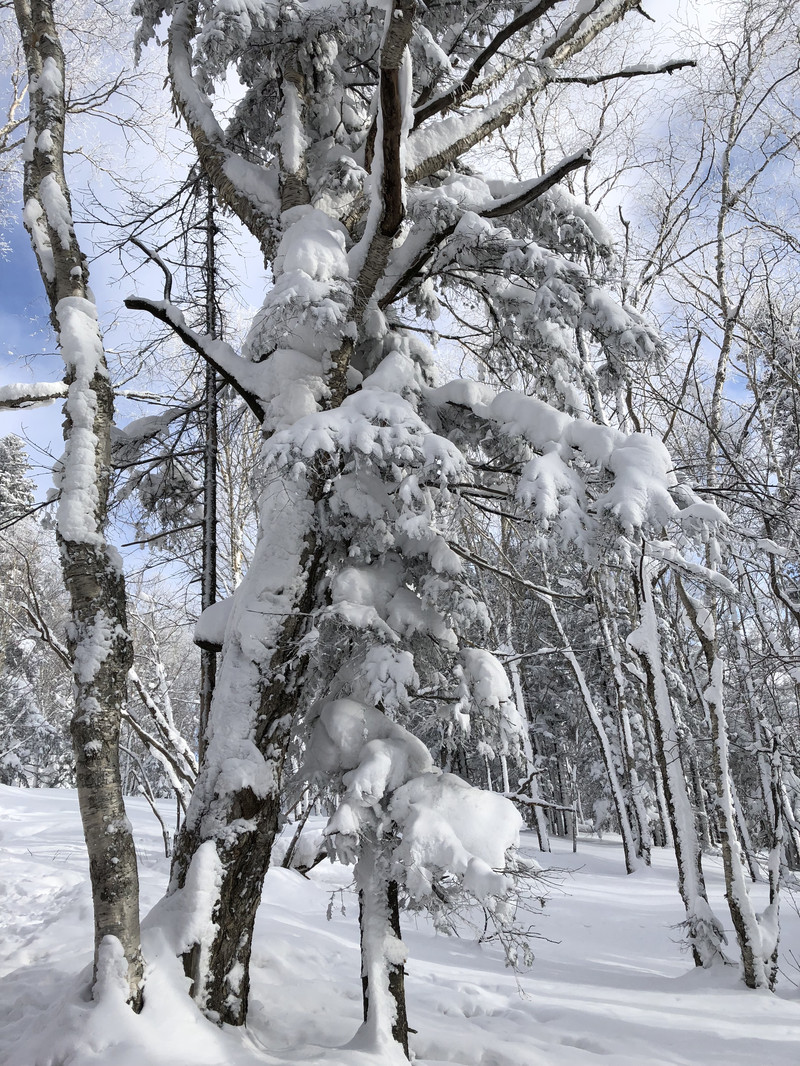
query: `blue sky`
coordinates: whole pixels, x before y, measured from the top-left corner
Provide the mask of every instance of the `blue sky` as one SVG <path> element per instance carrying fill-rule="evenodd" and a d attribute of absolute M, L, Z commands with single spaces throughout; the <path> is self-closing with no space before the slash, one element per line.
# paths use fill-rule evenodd
<path fill-rule="evenodd" d="M 20 221 L 7 228 L 4 235 L 12 251 L 0 258 L 0 385 L 37 380 L 58 381 L 63 375 L 63 364 L 57 353 L 48 318 L 47 302 L 30 241 Z M 0 434 L 17 433 L 32 440 L 37 447 L 52 456 L 61 453 L 61 404 L 53 404 L 48 407 L 25 411 L 0 413 Z M 32 458 L 37 467 L 33 472 L 41 494 L 45 493 L 51 482 L 50 470 L 38 468 L 39 463 L 46 464 L 47 458 L 34 452 Z"/>

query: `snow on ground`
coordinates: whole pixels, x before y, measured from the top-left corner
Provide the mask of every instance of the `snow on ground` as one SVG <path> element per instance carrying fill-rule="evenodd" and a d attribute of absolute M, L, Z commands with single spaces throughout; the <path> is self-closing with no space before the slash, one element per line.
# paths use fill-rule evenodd
<path fill-rule="evenodd" d="M 783 912 L 785 959 L 779 993 L 751 992 L 739 983 L 733 967 L 696 972 L 678 944 L 681 915 L 671 852 L 656 850 L 654 867 L 626 878 L 618 839 L 581 838 L 576 856 L 566 841 L 555 841 L 551 864 L 560 869 L 544 911 L 533 916 L 539 934 L 533 968 L 519 979 L 504 967 L 499 946 L 435 934 L 424 919 L 407 918 L 405 938 L 410 951 L 407 985 L 413 1051 L 423 1066 L 796 1066 L 800 1052 L 800 973 L 790 959 L 800 959 L 800 918 L 788 899 Z M 152 924 L 143 937 L 150 972 L 144 1014 L 136 1018 L 111 995 L 97 1006 L 87 996 L 91 950 L 91 907 L 75 793 L 61 790 L 20 790 L 0 786 L 0 1065 L 13 1066 L 385 1066 L 375 1057 L 348 1045 L 359 1025 L 361 1012 L 356 901 L 345 868 L 323 864 L 308 879 L 280 868 L 269 872 L 255 943 L 250 1023 L 246 1032 L 217 1028 L 197 1014 L 185 992 L 185 978 Z M 158 826 L 142 800 L 129 801 L 140 861 L 143 913 L 162 895 L 167 872 Z M 715 908 L 723 915 L 721 862 L 705 860 Z"/>

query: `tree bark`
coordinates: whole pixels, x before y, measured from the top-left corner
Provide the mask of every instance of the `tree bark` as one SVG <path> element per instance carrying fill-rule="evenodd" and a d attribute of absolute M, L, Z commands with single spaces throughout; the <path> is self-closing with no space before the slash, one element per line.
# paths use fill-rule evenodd
<path fill-rule="evenodd" d="M 736 829 L 735 811 L 730 778 L 727 729 L 724 711 L 724 689 L 723 664 L 719 653 L 717 637 L 716 608 L 711 599 L 708 606 L 702 607 L 688 596 L 679 578 L 677 586 L 681 601 L 703 651 L 708 677 L 708 686 L 701 695 L 711 725 L 712 761 L 714 772 L 727 901 L 739 948 L 745 984 L 751 988 L 767 987 L 769 983 L 766 969 L 760 928 L 748 891 Z"/>
<path fill-rule="evenodd" d="M 137 865 L 132 833 L 124 808 L 119 761 L 120 716 L 126 699 L 127 674 L 132 664 L 132 645 L 127 631 L 125 583 L 119 556 L 105 539 L 110 473 L 110 432 L 113 419 L 113 395 L 94 303 L 88 288 L 88 270 L 72 224 L 69 190 L 64 173 L 65 65 L 51 0 L 15 0 L 15 9 L 26 58 L 30 87 L 30 109 L 24 181 L 24 220 L 34 248 L 66 367 L 65 452 L 60 464 L 57 532 L 62 568 L 71 603 L 68 647 L 72 662 L 75 709 L 71 724 L 79 802 L 88 852 L 94 909 L 95 977 L 102 952 L 116 950 L 110 938 L 118 940 L 127 963 L 127 998 L 136 1011 L 141 1008 L 143 967 L 140 945 Z"/>
<path fill-rule="evenodd" d="M 643 545 L 640 570 L 633 573 L 639 609 L 640 627 L 628 637 L 628 644 L 639 654 L 647 679 L 648 694 L 652 705 L 656 753 L 662 775 L 672 828 L 678 868 L 678 887 L 685 906 L 688 937 L 696 966 L 707 967 L 722 956 L 721 945 L 723 938 L 722 930 L 708 903 L 702 867 L 701 851 L 681 760 L 678 732 L 665 675 L 651 585 Z"/>
<path fill-rule="evenodd" d="M 205 371 L 205 389 L 203 415 L 204 431 L 203 465 L 204 469 L 201 595 L 201 610 L 205 610 L 217 601 L 217 476 L 218 456 L 217 375 L 213 367 L 207 365 Z M 218 335 L 216 279 L 216 252 L 214 208 L 214 190 L 207 178 L 203 184 L 207 199 L 205 227 L 206 232 L 205 281 L 205 332 L 208 337 L 216 339 Z M 201 761 L 205 750 L 205 737 L 216 679 L 217 653 L 213 648 L 203 647 L 200 651 L 201 664 L 198 739 L 198 754 Z"/>
<path fill-rule="evenodd" d="M 390 879 L 385 868 L 382 845 L 373 831 L 368 831 L 363 838 L 360 856 L 354 876 L 359 889 L 359 914 L 362 972 L 362 988 L 364 1023 L 363 1030 L 371 1046 L 378 1048 L 390 1038 L 402 1046 L 405 1057 L 409 1058 L 408 1025 L 404 985 L 404 966 L 405 952 L 401 938 L 397 882 Z"/>
<path fill-rule="evenodd" d="M 191 936 L 184 946 L 184 968 L 193 981 L 192 994 L 210 1016 L 232 1025 L 245 1024 L 249 993 L 249 966 L 255 918 L 279 820 L 281 774 L 306 659 L 297 650 L 315 597 L 324 553 L 313 532 L 314 510 L 324 488 L 324 479 L 307 488 L 294 485 L 297 510 L 289 526 L 296 532 L 291 545 L 286 526 L 288 503 L 284 498 L 276 504 L 274 527 L 263 529 L 251 568 L 243 582 L 242 631 L 234 623 L 223 654 L 208 731 L 206 755 L 174 855 L 169 894 L 185 888 L 196 877 L 202 877 L 210 860 L 207 845 L 213 845 L 213 861 L 218 884 L 210 914 L 210 936 L 202 942 Z M 278 594 L 276 588 L 251 588 L 260 581 L 259 565 L 265 553 L 274 551 L 281 535 L 292 570 L 286 573 L 289 599 L 261 640 L 270 641 L 272 651 L 259 661 L 248 647 L 248 633 L 252 628 L 249 612 Z"/>

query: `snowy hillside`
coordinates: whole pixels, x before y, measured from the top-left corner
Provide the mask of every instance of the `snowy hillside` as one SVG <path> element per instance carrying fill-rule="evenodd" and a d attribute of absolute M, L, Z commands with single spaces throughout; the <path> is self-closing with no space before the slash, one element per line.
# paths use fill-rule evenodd
<path fill-rule="evenodd" d="M 546 907 L 532 918 L 539 933 L 534 966 L 519 979 L 505 967 L 499 946 L 437 935 L 423 920 L 404 920 L 404 938 L 409 949 L 407 987 L 413 1051 L 419 1064 L 472 1066 L 796 1066 L 800 1044 L 800 969 L 800 920 L 788 897 L 783 911 L 785 961 L 777 995 L 746 990 L 733 968 L 697 972 L 678 945 L 682 906 L 675 887 L 673 853 L 656 848 L 653 868 L 626 877 L 618 838 L 580 839 L 577 856 L 566 842 L 555 840 Z M 144 1013 L 137 1018 L 117 1000 L 111 973 L 97 1003 L 88 1000 L 92 931 L 90 895 L 75 792 L 60 790 L 20 790 L 0 786 L 0 899 L 0 1062 L 5 1066 L 361 1066 L 385 1066 L 350 1042 L 361 1024 L 357 908 L 347 868 L 323 863 L 308 878 L 279 868 L 269 872 L 256 934 L 251 1009 L 247 1030 L 218 1029 L 198 1014 L 184 992 L 184 978 L 168 947 L 145 927 L 144 946 L 149 968 Z M 128 801 L 139 857 L 144 908 L 154 905 L 163 893 L 167 872 L 158 827 L 143 801 Z M 709 888 L 718 903 L 722 893 L 720 861 L 707 857 Z"/>

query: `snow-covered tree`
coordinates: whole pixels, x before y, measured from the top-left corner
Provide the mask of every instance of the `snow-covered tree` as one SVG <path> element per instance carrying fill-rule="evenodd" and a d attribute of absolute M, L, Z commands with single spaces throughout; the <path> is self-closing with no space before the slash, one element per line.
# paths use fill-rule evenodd
<path fill-rule="evenodd" d="M 24 219 L 35 253 L 65 365 L 64 453 L 57 468 L 58 506 L 56 528 L 64 579 L 71 601 L 66 654 L 72 670 L 74 709 L 71 724 L 78 791 L 90 864 L 95 920 L 95 974 L 103 967 L 123 966 L 130 1004 L 140 1008 L 143 965 L 140 948 L 137 867 L 131 827 L 125 815 L 118 758 L 120 719 L 133 652 L 126 624 L 125 582 L 119 555 L 106 539 L 113 397 L 95 303 L 88 285 L 88 267 L 75 233 L 64 163 L 65 112 L 65 62 L 51 0 L 18 0 L 15 9 L 28 74 L 29 112 L 25 146 Z"/>
<path fill-rule="evenodd" d="M 29 462 L 21 439 L 13 434 L 0 438 L 0 524 L 5 529 L 33 508 L 34 498 L 34 485 L 28 476 Z"/>
<path fill-rule="evenodd" d="M 223 647 L 203 762 L 174 861 L 171 893 L 196 900 L 199 881 L 217 886 L 204 896 L 202 922 L 190 917 L 177 939 L 198 1001 L 222 1020 L 240 1024 L 246 1016 L 252 927 L 279 814 L 281 772 L 293 732 L 311 726 L 314 705 L 340 700 L 450 736 L 470 725 L 487 751 L 510 752 L 519 737 L 519 709 L 508 680 L 484 641 L 486 617 L 475 574 L 486 564 L 457 535 L 456 511 L 476 501 L 512 499 L 550 525 L 550 535 L 587 545 L 599 515 L 631 535 L 679 516 L 667 454 L 654 439 L 593 422 L 575 387 L 593 376 L 576 345 L 576 331 L 600 344 L 613 375 L 657 353 L 650 328 L 603 289 L 610 244 L 591 212 L 557 187 L 559 180 L 589 160 L 577 150 L 543 173 L 514 181 L 481 175 L 479 148 L 539 101 L 553 79 L 573 77 L 577 55 L 603 80 L 655 73 L 681 64 L 604 67 L 603 37 L 639 6 L 634 0 L 493 5 L 479 20 L 467 4 L 395 2 L 242 7 L 182 1 L 172 7 L 141 1 L 141 42 L 148 42 L 165 16 L 173 96 L 217 195 L 259 241 L 273 278 L 242 352 L 188 327 L 176 305 L 137 297 L 127 303 L 165 321 L 240 394 L 264 427 L 259 538 L 248 573 L 231 600 L 206 612 L 198 635 Z M 436 385 L 433 352 L 421 337 L 442 305 L 468 322 L 470 308 L 491 325 L 480 354 L 495 371 L 484 383 L 464 379 Z M 518 390 L 511 357 L 545 366 L 556 393 L 554 405 Z M 234 67 L 244 87 L 234 116 L 224 130 L 212 99 Z M 585 475 L 592 471 L 598 494 L 587 494 Z"/>
<path fill-rule="evenodd" d="M 5 783 L 32 787 L 72 785 L 74 779 L 68 729 L 70 698 L 67 665 L 56 650 L 64 640 L 62 615 L 65 605 L 52 532 L 39 526 L 30 513 L 34 503 L 34 483 L 29 477 L 29 462 L 21 440 L 13 434 L 0 439 L 0 684 L 4 693 L 0 729 L 0 779 Z"/>

